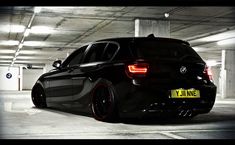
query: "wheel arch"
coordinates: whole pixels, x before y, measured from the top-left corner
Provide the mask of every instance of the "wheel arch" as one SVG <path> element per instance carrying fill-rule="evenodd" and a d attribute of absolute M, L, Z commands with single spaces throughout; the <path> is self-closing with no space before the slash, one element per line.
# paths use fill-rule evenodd
<path fill-rule="evenodd" d="M 90 95 L 90 102 L 92 102 L 93 96 L 95 92 L 96 89 L 101 85 L 107 85 L 109 88 L 110 86 L 114 94 L 115 105 L 116 105 L 115 109 L 117 109 L 118 116 L 119 114 L 119 106 L 120 102 L 119 101 L 119 97 L 115 87 L 115 84 L 112 83 L 112 81 L 110 81 L 104 78 L 98 78 L 94 83 L 94 85 L 91 91 L 89 97 Z M 91 110 L 91 107 L 90 108 Z"/>
<path fill-rule="evenodd" d="M 44 91 L 44 87 L 41 81 L 37 80 L 37 81 L 32 88 L 31 95 L 32 96 L 33 95 L 33 91 L 34 91 L 36 87 L 41 87 Z"/>
<path fill-rule="evenodd" d="M 94 83 L 94 85 L 91 91 L 90 95 L 90 99 L 92 99 L 92 97 L 96 88 L 101 84 L 105 84 L 112 88 L 112 90 L 115 92 L 113 92 L 115 96 L 114 95 L 116 102 L 117 100 L 117 106 L 119 103 L 119 97 L 114 83 L 111 81 L 105 78 L 98 78 Z"/>

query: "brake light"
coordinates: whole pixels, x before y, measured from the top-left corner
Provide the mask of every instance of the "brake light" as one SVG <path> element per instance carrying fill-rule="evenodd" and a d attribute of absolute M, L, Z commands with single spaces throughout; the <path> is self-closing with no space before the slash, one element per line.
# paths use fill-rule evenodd
<path fill-rule="evenodd" d="M 148 70 L 147 66 L 143 66 L 135 64 L 131 65 L 128 65 L 128 69 L 130 73 L 137 74 L 146 74 Z"/>
<path fill-rule="evenodd" d="M 135 64 L 131 64 L 127 65 L 126 70 L 127 76 L 131 78 L 134 77 L 142 77 L 146 76 L 147 72 L 148 74 L 149 65 L 146 63 L 133 63 Z"/>

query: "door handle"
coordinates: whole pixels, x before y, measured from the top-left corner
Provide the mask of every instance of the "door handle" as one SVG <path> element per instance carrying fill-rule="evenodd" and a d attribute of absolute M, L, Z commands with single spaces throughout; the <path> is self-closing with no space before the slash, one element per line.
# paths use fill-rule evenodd
<path fill-rule="evenodd" d="M 73 80 L 77 80 L 87 78 L 85 77 L 72 77 L 71 79 Z"/>
<path fill-rule="evenodd" d="M 80 77 L 72 77 L 72 80 L 76 80 L 80 79 Z"/>

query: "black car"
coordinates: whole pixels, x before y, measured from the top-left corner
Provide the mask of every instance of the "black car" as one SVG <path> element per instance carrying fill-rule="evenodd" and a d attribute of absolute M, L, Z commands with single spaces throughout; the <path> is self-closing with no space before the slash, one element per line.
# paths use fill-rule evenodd
<path fill-rule="evenodd" d="M 75 51 L 63 61 L 58 60 L 53 63 L 55 69 L 42 75 L 37 81 L 32 90 L 32 100 L 35 106 L 39 108 L 54 106 L 60 106 L 81 112 L 93 114 L 94 118 L 101 121 L 113 121 L 119 118 L 132 117 L 138 117 L 165 115 L 191 118 L 196 115 L 210 112 L 215 102 L 216 91 L 216 87 L 213 82 L 211 73 L 206 64 L 198 54 L 191 48 L 189 43 L 178 39 L 162 38 L 150 36 L 151 37 L 138 37 L 116 38 L 106 39 L 93 42 L 83 46 Z"/>

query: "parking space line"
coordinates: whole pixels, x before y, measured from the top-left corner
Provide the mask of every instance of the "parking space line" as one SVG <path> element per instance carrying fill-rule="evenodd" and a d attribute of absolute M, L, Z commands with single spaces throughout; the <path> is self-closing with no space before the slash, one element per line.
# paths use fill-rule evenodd
<path fill-rule="evenodd" d="M 13 107 L 13 103 L 11 102 L 4 102 L 4 111 L 14 113 L 27 113 L 29 115 L 33 115 L 41 112 L 41 110 L 29 108 L 30 109 L 18 110 L 13 110 L 12 105 Z"/>
<path fill-rule="evenodd" d="M 201 129 L 197 130 L 199 129 L 194 129 L 190 130 L 180 130 L 170 131 L 168 132 L 174 133 L 180 133 L 184 132 L 182 133 L 196 132 L 222 132 L 220 131 L 231 132 L 229 131 L 234 132 L 235 132 L 235 130 L 223 129 L 212 129 L 204 130 L 206 129 L 199 130 Z M 167 132 L 169 131 L 165 131 Z"/>
<path fill-rule="evenodd" d="M 188 139 L 181 136 L 177 135 L 176 135 L 172 133 L 168 132 L 159 132 L 159 133 L 172 138 L 175 139 Z"/>

